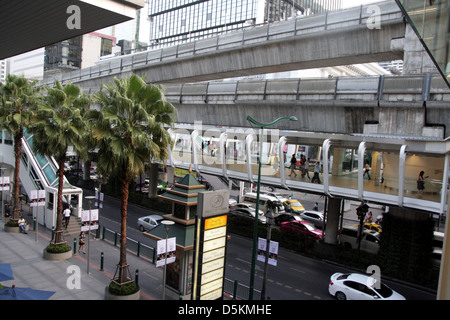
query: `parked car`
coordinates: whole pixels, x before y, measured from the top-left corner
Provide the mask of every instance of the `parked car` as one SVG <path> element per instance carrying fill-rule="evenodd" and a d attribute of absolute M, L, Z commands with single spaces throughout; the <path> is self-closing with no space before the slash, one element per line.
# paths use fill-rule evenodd
<path fill-rule="evenodd" d="M 339 300 L 405 300 L 405 297 L 398 293 L 381 282 L 377 282 L 377 278 L 361 274 L 355 273 L 344 274 L 342 273 L 335 273 L 330 277 L 329 289 L 329 293 L 334 296 Z"/>
<path fill-rule="evenodd" d="M 297 200 L 293 199 L 289 199 L 285 201 L 284 200 L 283 204 L 287 212 L 291 212 L 293 213 L 300 214 L 304 212 L 305 210 L 304 206 Z"/>
<path fill-rule="evenodd" d="M 229 198 L 229 207 L 230 209 L 237 204 L 237 201 L 235 199 L 231 198 Z"/>
<path fill-rule="evenodd" d="M 375 254 L 378 252 L 380 246 L 379 244 L 380 238 L 380 234 L 374 230 L 370 230 L 364 229 L 363 234 L 361 240 L 360 250 Z M 344 227 L 339 235 L 339 243 L 345 246 L 353 249 L 357 249 L 357 240 L 358 228 L 353 226 L 351 227 Z"/>
<path fill-rule="evenodd" d="M 289 195 L 285 194 L 283 194 L 275 192 L 264 192 L 265 195 L 273 197 L 277 199 L 281 202 L 283 202 L 289 199 Z"/>
<path fill-rule="evenodd" d="M 154 228 L 159 225 L 160 221 L 163 220 L 163 217 L 158 215 L 148 215 L 150 216 L 146 216 L 138 218 L 137 225 L 138 229 L 143 232 L 146 231 L 152 230 Z"/>
<path fill-rule="evenodd" d="M 323 229 L 324 218 L 325 220 L 324 215 L 322 212 L 315 211 L 311 211 L 307 210 L 309 211 L 304 211 L 300 216 L 303 220 L 308 222 L 312 224 L 317 228 Z"/>
<path fill-rule="evenodd" d="M 253 213 L 253 216 L 255 216 L 256 208 L 249 204 L 245 203 L 236 203 L 236 204 L 231 206 L 232 211 L 233 210 L 238 209 L 246 209 Z M 259 211 L 259 216 L 264 215 L 264 213 L 260 208 Z"/>
<path fill-rule="evenodd" d="M 282 231 L 285 230 L 290 230 L 301 233 L 305 235 L 313 237 L 315 239 L 321 239 L 322 237 L 322 231 L 317 229 L 312 225 L 308 222 L 295 220 L 295 221 L 282 222 L 279 229 Z"/>
<path fill-rule="evenodd" d="M 229 212 L 230 215 L 241 216 L 254 219 L 255 217 L 255 209 L 251 210 L 247 208 L 239 208 L 231 210 Z M 266 222 L 266 217 L 260 212 L 259 216 L 258 214 L 258 219 L 261 223 L 265 224 Z"/>
<path fill-rule="evenodd" d="M 275 225 L 280 226 L 282 222 L 292 221 L 296 220 L 300 221 L 304 221 L 299 217 L 301 216 L 291 214 L 289 213 L 281 213 L 274 218 L 275 222 Z"/>
<path fill-rule="evenodd" d="M 284 207 L 282 203 L 277 198 L 270 196 L 266 194 L 260 194 L 259 201 L 259 209 L 266 213 L 271 209 L 268 202 L 272 201 L 272 203 L 276 205 L 275 213 L 276 212 L 280 212 L 284 211 Z M 243 199 L 243 203 L 247 203 L 256 206 L 257 193 L 250 192 L 245 194 Z"/>

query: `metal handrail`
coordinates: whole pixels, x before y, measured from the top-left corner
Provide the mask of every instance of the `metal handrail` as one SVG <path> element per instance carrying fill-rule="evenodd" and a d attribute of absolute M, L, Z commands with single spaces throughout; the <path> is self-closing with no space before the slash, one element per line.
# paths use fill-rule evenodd
<path fill-rule="evenodd" d="M 329 30 L 335 30 L 341 26 L 344 28 L 367 23 L 371 15 L 366 12 L 370 5 L 360 5 L 362 6 L 344 10 L 297 18 L 290 20 L 258 25 L 244 28 L 239 32 L 226 33 L 214 37 L 157 49 L 121 56 L 88 68 L 57 75 L 54 78 L 63 83 L 114 74 L 144 68 L 150 64 L 154 64 L 169 60 L 177 59 L 181 56 L 186 57 L 192 57 L 206 53 L 215 52 L 224 49 L 235 48 L 249 44 L 258 43 L 316 32 L 321 32 Z M 387 6 L 387 11 L 380 14 L 379 18 L 381 22 L 395 21 L 404 17 L 400 10 L 389 2 L 382 4 Z M 351 12 L 349 18 L 341 20 L 332 18 L 338 15 Z M 43 81 L 45 85 L 50 85 L 54 80 Z"/>

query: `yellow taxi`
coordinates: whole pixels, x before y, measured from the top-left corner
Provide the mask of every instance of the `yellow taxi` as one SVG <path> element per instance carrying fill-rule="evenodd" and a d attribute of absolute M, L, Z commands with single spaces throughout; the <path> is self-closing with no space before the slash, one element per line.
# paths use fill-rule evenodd
<path fill-rule="evenodd" d="M 284 207 L 287 212 L 291 212 L 293 213 L 300 214 L 304 212 L 305 210 L 304 206 L 297 200 L 293 199 L 288 199 L 283 202 Z"/>
<path fill-rule="evenodd" d="M 382 229 L 381 225 L 374 223 L 367 222 L 365 223 L 364 224 L 364 229 L 371 230 L 373 230 L 379 233 L 383 232 L 382 231 Z M 355 224 L 352 226 L 358 227 L 359 225 L 360 224 Z"/>

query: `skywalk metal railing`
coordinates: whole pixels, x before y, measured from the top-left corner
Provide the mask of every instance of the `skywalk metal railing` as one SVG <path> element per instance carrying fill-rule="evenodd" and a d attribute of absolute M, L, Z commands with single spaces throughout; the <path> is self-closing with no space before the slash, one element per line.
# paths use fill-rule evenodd
<path fill-rule="evenodd" d="M 223 34 L 209 38 L 151 50 L 112 58 L 91 67 L 58 75 L 54 77 L 62 83 L 73 82 L 140 69 L 150 65 L 181 58 L 192 57 L 222 50 L 236 48 L 252 44 L 281 39 L 331 30 L 343 29 L 360 25 L 365 25 L 369 28 L 376 28 L 378 24 L 389 23 L 404 19 L 399 7 L 393 2 L 387 1 L 385 2 L 377 3 L 375 9 L 369 5 L 363 5 L 357 7 L 305 17 L 298 17 L 294 19 L 245 28 L 240 31 Z M 43 85 L 53 85 L 54 78 L 44 81 Z"/>

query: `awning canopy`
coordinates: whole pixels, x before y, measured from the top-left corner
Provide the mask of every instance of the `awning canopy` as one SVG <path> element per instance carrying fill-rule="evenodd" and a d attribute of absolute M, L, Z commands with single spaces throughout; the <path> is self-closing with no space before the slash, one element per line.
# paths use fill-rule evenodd
<path fill-rule="evenodd" d="M 144 7 L 144 0 L 27 0 L 3 1 L 1 6 L 0 17 L 0 59 L 4 59 L 13 56 L 94 31 L 135 18 L 137 9 Z M 80 27 L 71 29 L 67 26 L 75 27 L 78 22 Z"/>

